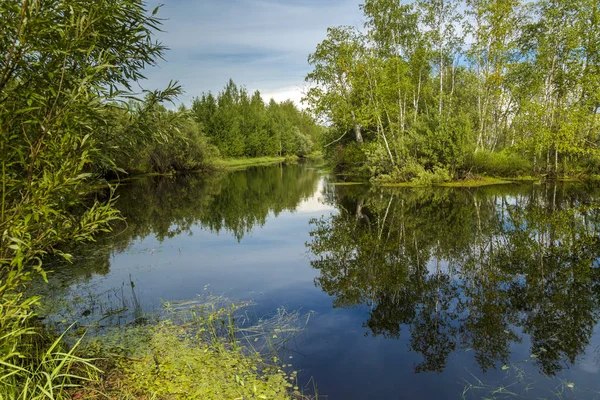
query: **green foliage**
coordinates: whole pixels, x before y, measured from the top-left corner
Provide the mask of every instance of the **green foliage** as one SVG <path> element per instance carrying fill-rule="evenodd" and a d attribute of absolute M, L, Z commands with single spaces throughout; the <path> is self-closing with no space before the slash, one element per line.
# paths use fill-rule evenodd
<path fill-rule="evenodd" d="M 216 146 L 224 157 L 248 157 L 306 155 L 313 151 L 314 142 L 319 140 L 320 130 L 308 113 L 298 110 L 291 100 L 277 104 L 273 99 L 266 105 L 257 90 L 251 97 L 244 88 L 239 88 L 231 79 L 223 90 L 216 97 L 209 93 L 193 99 L 192 112 L 196 122 L 201 125 L 210 142 Z"/>
<path fill-rule="evenodd" d="M 216 399 L 238 398 L 289 399 L 289 389 L 293 386 L 282 371 L 275 368 L 264 367 L 262 359 L 257 355 L 248 356 L 222 343 L 203 343 L 199 338 L 187 334 L 180 328 L 166 322 L 149 329 L 150 340 L 145 347 L 146 351 L 141 353 L 143 361 L 129 362 L 121 366 L 126 376 L 127 381 L 126 386 L 130 386 L 136 396 L 185 399 Z"/>
<path fill-rule="evenodd" d="M 36 328 L 19 323 L 9 329 L 0 330 L 4 335 L 1 345 L 11 342 L 20 344 L 4 352 L 0 362 L 4 365 L 0 377 L 0 398 L 8 400 L 43 400 L 69 398 L 69 388 L 75 387 L 85 382 L 96 381 L 99 369 L 92 364 L 94 360 L 77 357 L 76 352 L 80 343 L 80 340 L 68 350 L 64 349 L 61 336 L 53 341 L 39 336 Z M 30 321 L 29 315 L 20 320 L 26 323 Z M 22 311 L 23 307 L 19 307 L 17 312 Z M 23 359 L 19 362 L 15 362 L 15 359 Z"/>
<path fill-rule="evenodd" d="M 330 159 L 333 164 L 335 173 L 346 174 L 351 176 L 364 177 L 368 177 L 368 171 L 366 168 L 366 163 L 367 159 L 365 154 L 359 145 L 354 143 L 352 143 L 346 146 L 339 145 L 335 147 L 333 157 Z"/>
<path fill-rule="evenodd" d="M 63 245 L 93 240 L 95 233 L 109 230 L 109 224 L 119 218 L 110 195 L 105 201 L 96 200 L 89 186 L 97 184 L 92 173 L 96 165 L 113 165 L 119 144 L 110 143 L 115 137 L 133 144 L 155 141 L 146 112 L 140 112 L 144 117 L 132 125 L 122 124 L 126 120 L 117 109 L 116 103 L 133 94 L 124 91 L 142 77 L 142 69 L 161 58 L 165 47 L 153 40 L 152 35 L 160 26 L 160 19 L 145 9 L 145 2 L 138 0 L 93 1 L 77 0 L 66 2 L 33 0 L 29 1 L 8 0 L 0 3 L 0 25 L 3 33 L 0 39 L 0 180 L 0 355 L 0 394 L 16 399 L 65 397 L 64 388 L 78 383 L 72 367 L 77 364 L 86 369 L 90 364 L 61 348 L 60 341 L 52 343 L 45 340 L 40 326 L 34 323 L 34 309 L 40 299 L 26 297 L 22 291 L 35 276 L 47 277 L 41 260 L 52 253 L 70 257 L 61 251 Z M 164 91 L 148 93 L 148 108 L 179 93 L 179 88 L 173 84 Z M 84 379 L 91 378 L 89 371 L 82 371 Z M 118 125 L 126 135 L 115 134 Z"/>
<path fill-rule="evenodd" d="M 162 109 L 154 112 L 155 124 L 155 129 L 163 129 L 168 132 L 168 139 L 163 142 L 156 141 L 149 143 L 144 147 L 137 148 L 137 153 L 131 154 L 125 164 L 126 170 L 144 172 L 158 172 L 162 173 L 195 170 L 210 167 L 215 159 L 220 155 L 217 148 L 211 144 L 201 130 L 201 126 L 194 121 L 189 112 L 183 111 L 169 111 Z"/>
<path fill-rule="evenodd" d="M 476 174 L 484 174 L 502 177 L 508 177 L 527 176 L 532 174 L 532 164 L 525 158 L 518 154 L 506 151 L 492 153 L 484 151 L 480 151 L 472 154 L 464 169 Z"/>
<path fill-rule="evenodd" d="M 403 167 L 396 171 L 394 178 L 397 178 L 397 181 L 402 182 L 409 182 L 414 180 L 418 178 L 426 173 L 425 168 L 420 164 L 413 160 L 409 160 Z"/>
<path fill-rule="evenodd" d="M 576 167 L 598 151 L 599 110 L 600 32 L 596 1 L 538 0 L 530 3 L 517 0 L 495 1 L 467 1 L 464 7 L 454 0 L 423 0 L 411 4 L 387 0 L 367 0 L 361 6 L 366 22 L 363 31 L 345 26 L 329 28 L 327 36 L 307 59 L 314 69 L 305 78 L 311 84 L 306 97 L 309 109 L 339 136 L 322 144 L 347 146 L 353 141 L 362 146 L 367 157 L 366 166 L 372 177 L 393 175 L 411 159 L 416 160 L 428 171 L 439 165 L 457 176 L 469 171 L 474 161 L 478 169 L 486 169 L 480 162 L 491 161 L 488 172 L 500 170 L 502 174 L 514 173 L 498 166 L 506 156 L 482 158 L 479 153 L 521 153 L 516 169 L 519 173 L 531 164 L 530 172 L 556 177 L 560 172 L 581 171 Z M 467 46 L 464 42 L 465 33 L 474 39 Z"/>
<path fill-rule="evenodd" d="M 167 398 L 172 399 L 226 399 L 233 398 L 280 399 L 301 398 L 292 393 L 296 373 L 287 374 L 283 369 L 292 365 L 281 363 L 274 348 L 270 347 L 262 353 L 252 347 L 258 342 L 276 340 L 285 326 L 276 321 L 273 328 L 261 325 L 246 329 L 255 332 L 248 336 L 235 325 L 236 313 L 246 304 L 225 303 L 227 299 L 210 295 L 205 298 L 165 305 L 168 319 L 164 319 L 151 326 L 114 328 L 86 343 L 85 350 L 91 354 L 110 355 L 113 361 L 107 365 L 107 370 L 97 388 L 92 385 L 76 392 L 75 397 L 94 398 L 99 390 L 103 396 L 131 399 Z"/>
<path fill-rule="evenodd" d="M 413 180 L 412 182 L 420 186 L 429 186 L 439 184 L 450 181 L 452 179 L 452 175 L 450 173 L 447 169 L 443 167 L 435 166 L 432 170 L 426 171 Z"/>
<path fill-rule="evenodd" d="M 434 166 L 432 170 L 427 170 L 419 163 L 413 160 L 409 160 L 403 167 L 394 169 L 391 173 L 379 175 L 372 179 L 376 184 L 393 184 L 397 183 L 410 182 L 412 186 L 429 186 L 436 185 L 450 181 L 452 179 L 452 175 L 446 168 L 438 166 Z"/>

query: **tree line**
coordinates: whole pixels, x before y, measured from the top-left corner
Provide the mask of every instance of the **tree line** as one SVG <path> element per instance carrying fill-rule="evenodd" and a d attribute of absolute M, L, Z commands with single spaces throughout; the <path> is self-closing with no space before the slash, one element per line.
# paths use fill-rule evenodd
<path fill-rule="evenodd" d="M 125 173 L 170 172 L 213 169 L 215 160 L 222 158 L 233 158 L 275 156 L 285 157 L 294 156 L 303 157 L 315 151 L 322 129 L 308 112 L 301 110 L 290 100 L 279 103 L 272 99 L 266 105 L 257 89 L 250 98 L 245 87 L 238 87 L 231 79 L 222 91 L 215 96 L 210 92 L 194 99 L 189 110 L 183 103 L 176 108 L 166 106 L 174 106 L 177 96 L 183 92 L 181 87 L 172 82 L 165 91 L 149 92 L 141 99 L 131 99 L 126 102 L 113 102 L 109 105 L 111 118 L 105 129 L 98 128 L 97 136 L 104 136 L 98 142 L 99 149 L 98 157 L 89 164 L 91 171 L 108 177 Z"/>
<path fill-rule="evenodd" d="M 203 127 L 206 135 L 218 148 L 223 157 L 246 157 L 306 155 L 313 151 L 320 135 L 321 129 L 307 112 L 299 110 L 294 103 L 290 100 L 279 103 L 272 99 L 267 105 L 263 100 L 259 91 L 255 91 L 251 96 L 244 87 L 238 87 L 231 79 L 222 91 L 215 96 L 210 92 L 194 99 L 191 108 L 195 121 Z"/>
<path fill-rule="evenodd" d="M 335 161 L 337 169 L 386 181 L 410 180 L 432 174 L 441 180 L 464 176 L 471 172 L 501 175 L 558 174 L 578 172 L 597 173 L 600 118 L 600 12 L 597 0 L 539 0 L 531 2 L 516 0 L 421 0 L 414 2 L 391 0 L 366 0 L 361 6 L 365 20 L 364 29 L 342 26 L 329 28 L 325 39 L 307 59 L 313 68 L 306 78 L 311 85 L 306 98 L 312 112 L 331 126 L 325 141 L 326 151 Z"/>

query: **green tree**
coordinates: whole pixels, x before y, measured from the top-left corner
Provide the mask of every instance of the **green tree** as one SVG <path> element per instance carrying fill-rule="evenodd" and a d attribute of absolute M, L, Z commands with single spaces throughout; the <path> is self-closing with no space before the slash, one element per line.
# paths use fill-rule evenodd
<path fill-rule="evenodd" d="M 357 95 L 358 89 L 354 84 L 354 75 L 356 71 L 356 67 L 362 52 L 361 36 L 352 28 L 343 26 L 334 28 L 328 28 L 327 38 L 318 45 L 314 53 L 309 56 L 308 60 L 309 64 L 314 66 L 314 70 L 306 76 L 306 80 L 313 85 L 308 91 L 306 98 L 314 114 L 319 117 L 332 122 L 341 129 L 344 135 L 348 132 L 353 131 L 355 140 L 359 143 L 363 142 L 361 117 L 357 111 L 361 104 L 362 99 Z"/>
<path fill-rule="evenodd" d="M 142 70 L 161 58 L 165 47 L 153 39 L 153 33 L 161 27 L 156 12 L 147 12 L 145 2 L 138 0 L 118 0 L 107 2 L 76 0 L 67 2 L 31 0 L 8 0 L 0 3 L 0 24 L 2 31 L 0 42 L 0 229 L 3 233 L 0 239 L 0 374 L 3 378 L 0 382 L 0 392 L 11 398 L 21 398 L 23 386 L 28 385 L 33 396 L 41 391 L 61 393 L 60 383 L 39 373 L 42 362 L 58 365 L 61 354 L 43 347 L 39 330 L 32 325 L 33 308 L 40 299 L 24 297 L 22 289 L 36 272 L 45 275 L 41 260 L 47 254 L 59 251 L 62 243 L 74 243 L 92 239 L 96 232 L 108 229 L 108 223 L 117 217 L 111 201 L 103 202 L 84 197 L 91 182 L 91 165 L 104 157 L 100 146 L 110 135 L 115 116 L 114 102 L 128 96 L 133 83 L 143 79 Z M 177 87 L 173 86 L 165 92 L 155 92 L 156 98 L 165 99 L 177 93 Z M 65 379 L 62 384 L 68 383 L 69 372 L 59 368 Z"/>

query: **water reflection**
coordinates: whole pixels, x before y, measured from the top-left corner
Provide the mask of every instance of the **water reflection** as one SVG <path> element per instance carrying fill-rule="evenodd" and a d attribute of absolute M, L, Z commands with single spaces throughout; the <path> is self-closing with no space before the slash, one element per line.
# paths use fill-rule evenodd
<path fill-rule="evenodd" d="M 371 335 L 392 338 L 408 335 L 410 350 L 422 355 L 422 361 L 414 367 L 416 372 L 444 371 L 450 354 L 460 349 L 474 350 L 476 361 L 483 372 L 509 363 L 511 345 L 528 337 L 532 356 L 541 373 L 552 375 L 574 363 L 588 345 L 598 319 L 600 278 L 598 266 L 600 251 L 598 240 L 599 223 L 598 190 L 571 185 L 533 185 L 525 187 L 496 187 L 476 189 L 412 189 L 368 192 L 356 187 L 334 187 L 326 192 L 327 199 L 338 208 L 339 214 L 311 220 L 311 240 L 306 244 L 313 255 L 311 264 L 319 272 L 314 284 L 334 298 L 334 307 L 348 308 L 361 305 L 370 306 L 369 318 L 363 323 Z"/>
<path fill-rule="evenodd" d="M 119 187 L 117 206 L 127 221 L 94 243 L 69 249 L 75 256 L 73 264 L 55 263 L 49 285 L 39 285 L 37 293 L 60 299 L 55 310 L 48 300 L 47 320 L 62 322 L 59 331 L 75 320 L 82 327 L 131 323 L 140 308 L 151 313 L 160 310 L 161 302 L 194 299 L 208 283 L 215 294 L 256 302 L 251 314 L 257 319 L 269 316 L 282 305 L 289 310 L 316 311 L 307 328 L 294 345 L 293 368 L 299 370 L 301 383 L 316 380 L 320 392 L 332 399 L 377 398 L 499 398 L 501 386 L 525 398 L 553 396 L 560 391 L 564 398 L 595 398 L 597 390 L 599 336 L 593 332 L 598 323 L 600 303 L 598 261 L 599 189 L 574 185 L 514 185 L 473 189 L 423 189 L 377 190 L 362 186 L 331 185 L 329 178 L 301 164 L 258 168 L 210 177 L 153 178 L 134 181 Z"/>
<path fill-rule="evenodd" d="M 217 176 L 200 177 L 196 176 L 184 176 L 168 178 L 161 177 L 136 181 L 121 191 L 117 206 L 129 225 L 129 236 L 138 239 L 154 234 L 161 241 L 191 230 L 194 225 L 201 226 L 215 233 L 223 231 L 234 235 L 239 241 L 255 227 L 264 225 L 268 215 L 272 213 L 276 216 L 284 210 L 294 211 L 301 201 L 312 196 L 316 189 L 319 176 L 317 171 L 298 165 L 281 166 L 266 168 L 251 168 Z"/>
<path fill-rule="evenodd" d="M 95 275 L 111 275 L 115 255 L 127 253 L 132 256 L 132 262 L 139 262 L 143 255 L 130 252 L 147 252 L 152 254 L 156 249 L 131 250 L 132 246 L 147 240 L 157 242 L 155 248 L 167 242 L 177 243 L 183 236 L 205 231 L 214 236 L 223 233 L 233 236 L 239 242 L 254 229 L 264 225 L 269 216 L 275 217 L 284 211 L 293 211 L 306 200 L 312 197 L 317 190 L 320 175 L 318 171 L 305 166 L 293 164 L 254 168 L 208 176 L 196 175 L 168 177 L 150 177 L 133 180 L 118 187 L 116 205 L 124 220 L 114 225 L 112 232 L 98 237 L 96 242 L 63 249 L 73 255 L 73 263 L 67 263 L 62 259 L 47 260 L 45 264 L 53 270 L 48 286 L 41 282 L 33 288 L 33 292 L 49 297 L 60 297 L 60 292 L 71 292 L 72 284 L 88 282 Z M 179 250 L 167 255 L 170 260 L 181 257 L 181 246 Z M 89 293 L 88 296 L 98 297 L 98 293 Z M 213 249 L 212 253 L 218 253 L 219 249 Z M 204 254 L 205 258 L 213 254 Z"/>

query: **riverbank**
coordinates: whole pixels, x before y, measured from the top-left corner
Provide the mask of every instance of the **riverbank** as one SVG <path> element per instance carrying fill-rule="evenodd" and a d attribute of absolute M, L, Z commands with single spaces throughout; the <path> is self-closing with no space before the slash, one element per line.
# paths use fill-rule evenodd
<path fill-rule="evenodd" d="M 332 185 L 370 185 L 381 188 L 412 188 L 435 187 L 443 187 L 464 188 L 521 183 L 564 182 L 595 183 L 600 182 L 600 176 L 596 175 L 589 175 L 583 176 L 564 176 L 550 179 L 546 176 L 531 176 L 509 177 L 479 176 L 473 176 L 466 179 L 461 179 L 446 181 L 429 181 L 425 182 L 417 180 L 401 182 L 395 182 L 371 180 L 352 180 L 333 182 Z M 324 173 L 332 173 L 330 169 L 326 168 L 319 169 Z"/>
<path fill-rule="evenodd" d="M 297 162 L 301 160 L 315 160 L 323 157 L 321 152 L 314 152 L 301 157 L 295 155 L 291 156 L 261 157 L 243 158 L 218 159 L 214 161 L 214 166 L 218 169 L 232 170 L 241 169 L 254 166 L 266 166 L 280 163 L 291 162 Z"/>
<path fill-rule="evenodd" d="M 393 188 L 394 187 L 448 187 L 461 188 L 478 187 L 494 185 L 502 185 L 514 183 L 539 181 L 539 179 L 529 177 L 519 178 L 482 177 L 474 177 L 467 179 L 433 183 L 426 185 L 416 182 L 410 182 L 388 183 L 376 184 L 376 186 Z"/>
<path fill-rule="evenodd" d="M 218 159 L 214 161 L 214 165 L 217 169 L 221 169 L 232 170 L 254 166 L 270 165 L 285 162 L 293 161 L 297 161 L 299 157 L 295 156 L 293 157 L 267 157 L 245 158 Z"/>
<path fill-rule="evenodd" d="M 102 399 L 106 398 L 133 399 L 203 399 L 212 400 L 244 398 L 290 400 L 310 399 L 299 391 L 296 381 L 297 373 L 291 370 L 291 365 L 280 360 L 272 347 L 262 351 L 253 345 L 264 343 L 267 335 L 271 337 L 276 334 L 261 326 L 262 334 L 247 336 L 234 324 L 235 314 L 250 303 L 225 306 L 221 297 L 211 297 L 209 302 L 196 303 L 191 307 L 176 305 L 177 311 L 169 313 L 169 318 L 150 325 L 133 326 L 117 328 L 94 338 L 85 345 L 83 351 L 86 356 L 94 359 L 94 366 L 99 369 L 96 378 L 71 391 L 70 397 L 74 399 Z"/>
<path fill-rule="evenodd" d="M 463 188 L 478 187 L 496 185 L 505 185 L 509 184 L 530 182 L 534 183 L 549 182 L 569 182 L 592 183 L 600 181 L 600 177 L 596 176 L 578 177 L 561 177 L 553 179 L 548 179 L 545 177 L 537 177 L 529 176 L 512 178 L 510 177 L 485 177 L 479 177 L 461 180 L 457 180 L 439 183 L 434 183 L 430 185 L 425 185 L 412 182 L 387 183 L 381 184 L 375 184 L 375 186 L 392 188 L 395 187 L 446 187 Z"/>

